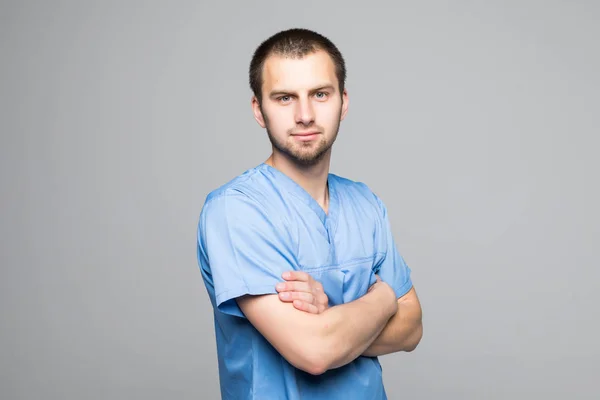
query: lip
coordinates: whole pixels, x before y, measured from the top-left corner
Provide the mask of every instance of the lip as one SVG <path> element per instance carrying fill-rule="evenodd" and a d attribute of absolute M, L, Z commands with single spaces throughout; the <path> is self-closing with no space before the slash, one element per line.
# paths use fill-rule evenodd
<path fill-rule="evenodd" d="M 303 133 L 299 133 L 293 134 L 292 135 L 296 140 L 303 141 L 310 141 L 317 138 L 320 134 L 320 132 L 307 132 Z"/>
<path fill-rule="evenodd" d="M 311 136 L 319 134 L 319 132 L 315 131 L 310 131 L 312 132 L 298 133 L 292 134 L 292 136 Z"/>

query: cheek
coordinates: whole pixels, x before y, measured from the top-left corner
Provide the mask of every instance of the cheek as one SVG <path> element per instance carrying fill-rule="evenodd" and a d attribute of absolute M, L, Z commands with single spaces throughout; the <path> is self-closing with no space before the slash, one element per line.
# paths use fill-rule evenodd
<path fill-rule="evenodd" d="M 270 128 L 274 133 L 282 131 L 287 131 L 289 128 L 294 126 L 293 112 L 290 107 L 288 108 L 282 108 L 278 110 L 274 111 L 268 112 L 267 116 L 267 121 Z"/>
<path fill-rule="evenodd" d="M 334 126 L 339 122 L 340 114 L 340 107 L 335 106 L 331 104 L 327 104 L 320 108 L 319 117 L 320 123 L 329 127 Z"/>

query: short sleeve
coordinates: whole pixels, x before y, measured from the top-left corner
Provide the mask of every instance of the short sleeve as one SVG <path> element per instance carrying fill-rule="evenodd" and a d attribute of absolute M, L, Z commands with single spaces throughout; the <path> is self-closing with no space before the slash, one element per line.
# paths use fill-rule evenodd
<path fill-rule="evenodd" d="M 382 280 L 390 285 L 394 289 L 397 298 L 401 297 L 407 293 L 412 287 L 411 270 L 406 263 L 404 259 L 399 252 L 394 239 L 386 207 L 382 201 L 376 196 L 377 201 L 381 212 L 381 225 L 383 229 L 382 238 L 385 242 L 386 253 L 383 259 L 375 270 Z"/>
<path fill-rule="evenodd" d="M 247 295 L 276 294 L 275 285 L 282 281 L 281 274 L 287 270 L 294 269 L 295 258 L 287 236 L 282 226 L 273 215 L 269 215 L 259 203 L 242 193 L 236 192 L 233 194 L 223 194 L 207 201 L 202 211 L 198 231 L 198 246 L 203 255 L 205 274 L 211 280 L 210 284 L 214 288 L 215 304 L 219 311 L 236 316 L 244 317 L 235 300 L 238 296 Z"/>

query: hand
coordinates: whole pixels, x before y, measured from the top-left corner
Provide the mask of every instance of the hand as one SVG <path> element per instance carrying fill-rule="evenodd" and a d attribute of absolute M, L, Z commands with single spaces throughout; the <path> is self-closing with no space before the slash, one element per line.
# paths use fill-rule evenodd
<path fill-rule="evenodd" d="M 315 314 L 321 313 L 329 307 L 328 302 L 328 297 L 324 291 L 322 284 L 314 279 L 308 273 L 300 271 L 288 271 L 281 275 L 287 281 L 280 283 L 275 287 L 279 294 L 279 299 L 284 302 L 292 302 L 294 307 L 299 310 Z"/>
<path fill-rule="evenodd" d="M 398 305 L 395 293 L 393 289 L 386 282 L 382 281 L 379 275 L 375 274 L 376 278 L 376 282 L 374 283 L 368 288 L 367 293 L 369 293 L 377 289 L 381 295 L 388 298 L 381 304 L 387 304 L 390 306 L 389 310 L 392 315 L 396 313 Z"/>

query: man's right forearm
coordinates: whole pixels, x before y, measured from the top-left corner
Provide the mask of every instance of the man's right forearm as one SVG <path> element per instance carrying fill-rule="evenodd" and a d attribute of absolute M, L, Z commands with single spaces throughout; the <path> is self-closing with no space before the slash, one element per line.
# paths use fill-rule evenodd
<path fill-rule="evenodd" d="M 296 309 L 288 303 L 282 303 L 276 295 L 267 295 L 257 296 L 247 295 L 236 299 L 244 314 L 254 326 L 290 364 L 311 374 L 318 375 L 331 369 L 340 367 L 352 361 L 359 356 L 375 341 L 387 324 L 388 320 L 396 313 L 398 305 L 394 291 L 388 284 L 381 282 L 374 283 L 365 295 L 354 301 L 329 308 L 320 314 L 307 313 Z"/>
<path fill-rule="evenodd" d="M 326 344 L 325 351 L 326 369 L 338 368 L 350 362 L 362 354 L 378 336 L 385 327 L 388 321 L 396 312 L 397 304 L 393 290 L 385 284 L 379 283 L 376 288 L 360 298 L 352 302 L 332 307 L 321 314 L 323 323 L 322 330 L 323 338 Z"/>

